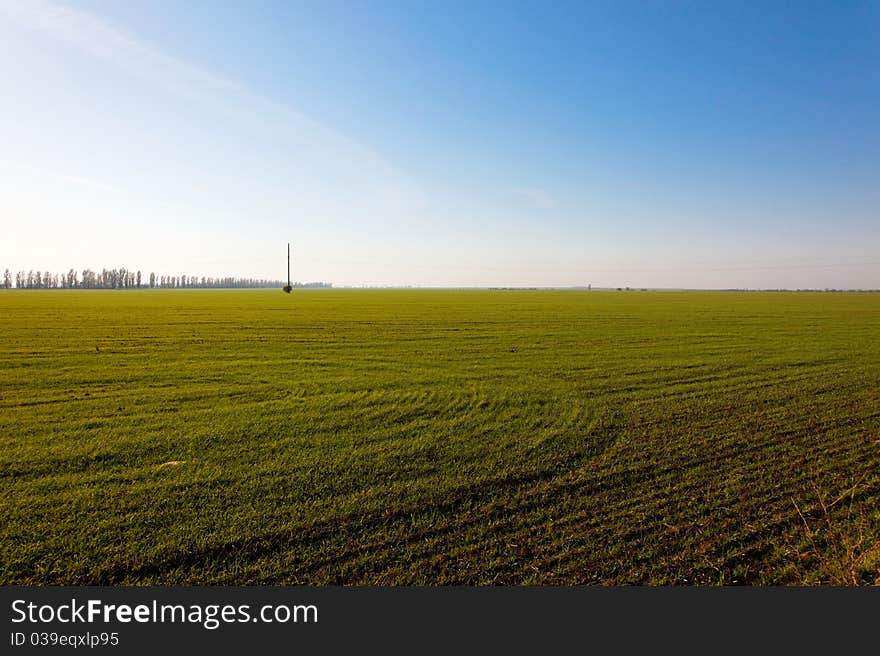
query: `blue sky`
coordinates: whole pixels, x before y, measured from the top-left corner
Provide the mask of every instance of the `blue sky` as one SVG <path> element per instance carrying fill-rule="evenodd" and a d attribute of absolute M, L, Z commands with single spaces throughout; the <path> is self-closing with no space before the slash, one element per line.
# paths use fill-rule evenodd
<path fill-rule="evenodd" d="M 118 266 L 185 275 L 229 274 L 283 277 L 285 241 L 294 241 L 294 278 L 354 285 L 566 285 L 678 287 L 880 287 L 880 3 L 656 3 L 413 3 L 173 2 L 0 0 L 0 228 L 0 267 L 60 270 Z"/>

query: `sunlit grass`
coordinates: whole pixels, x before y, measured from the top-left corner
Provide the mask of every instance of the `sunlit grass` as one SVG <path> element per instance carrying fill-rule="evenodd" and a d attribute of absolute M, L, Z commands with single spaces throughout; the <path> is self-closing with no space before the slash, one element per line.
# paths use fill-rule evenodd
<path fill-rule="evenodd" d="M 0 292 L 0 481 L 0 583 L 376 583 L 762 583 L 827 582 L 818 538 L 804 530 L 814 516 L 843 527 L 855 516 L 870 540 L 880 489 L 880 294 L 468 291 L 246 291 Z M 859 481 L 844 504 L 822 510 L 817 488 L 832 496 L 851 489 L 840 481 Z M 878 559 L 866 556 L 861 580 L 870 581 Z"/>

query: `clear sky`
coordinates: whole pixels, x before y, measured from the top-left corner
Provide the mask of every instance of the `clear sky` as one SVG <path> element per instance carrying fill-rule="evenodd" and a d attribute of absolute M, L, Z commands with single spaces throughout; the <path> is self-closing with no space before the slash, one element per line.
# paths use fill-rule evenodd
<path fill-rule="evenodd" d="M 351 285 L 565 285 L 677 287 L 880 287 L 880 2 L 399 2 L 245 2 L 0 0 L 0 269 L 132 268 L 171 274 L 285 277 L 285 242 L 294 242 L 294 280 Z"/>

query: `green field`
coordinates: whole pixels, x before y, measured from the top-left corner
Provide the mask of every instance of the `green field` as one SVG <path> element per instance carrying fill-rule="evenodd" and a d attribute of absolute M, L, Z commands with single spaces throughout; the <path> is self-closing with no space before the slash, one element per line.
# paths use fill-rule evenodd
<path fill-rule="evenodd" d="M 558 584 L 871 583 L 880 579 L 880 294 L 394 290 L 236 291 L 0 291 L 0 480 L 0 584 Z"/>

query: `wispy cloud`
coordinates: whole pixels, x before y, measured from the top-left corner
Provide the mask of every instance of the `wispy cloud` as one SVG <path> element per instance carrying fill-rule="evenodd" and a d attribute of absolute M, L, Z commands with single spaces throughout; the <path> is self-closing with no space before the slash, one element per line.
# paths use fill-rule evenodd
<path fill-rule="evenodd" d="M 513 187 L 509 189 L 509 193 L 513 195 L 526 200 L 535 206 L 541 209 L 552 209 L 556 205 L 555 200 L 549 193 L 542 189 L 534 187 Z"/>
<path fill-rule="evenodd" d="M 46 35 L 57 41 L 100 60 L 132 77 L 188 102 L 197 103 L 214 112 L 240 122 L 244 129 L 265 130 L 267 125 L 272 126 L 273 138 L 290 143 L 292 152 L 306 153 L 329 172 L 339 177 L 342 184 L 348 184 L 378 202 L 405 209 L 425 204 L 424 194 L 411 179 L 370 148 L 320 121 L 251 92 L 241 85 L 169 55 L 105 20 L 82 10 L 43 0 L 7 0 L 0 3 L 0 13 L 20 26 Z"/>
<path fill-rule="evenodd" d="M 22 175 L 34 179 L 47 179 L 75 185 L 82 188 L 105 193 L 115 193 L 120 194 L 126 191 L 117 185 L 109 183 L 102 179 L 91 176 L 76 175 L 45 168 L 0 162 L 0 170 L 6 176 Z"/>
<path fill-rule="evenodd" d="M 89 13 L 60 4 L 38 0 L 7 0 L 0 4 L 0 11 L 27 28 L 47 34 L 70 46 L 107 61 L 179 95 L 202 100 L 216 99 L 218 93 L 242 92 L 240 88 L 232 83 L 175 59 L 141 42 L 133 36 Z"/>

